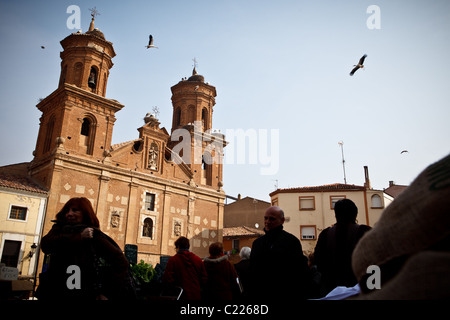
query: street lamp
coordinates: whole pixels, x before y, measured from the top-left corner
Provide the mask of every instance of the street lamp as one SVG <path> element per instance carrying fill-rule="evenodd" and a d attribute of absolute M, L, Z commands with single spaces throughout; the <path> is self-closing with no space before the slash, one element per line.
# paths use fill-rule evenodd
<path fill-rule="evenodd" d="M 28 258 L 31 259 L 36 251 L 37 246 L 34 242 L 31 246 L 31 249 L 29 253 L 28 254 Z"/>

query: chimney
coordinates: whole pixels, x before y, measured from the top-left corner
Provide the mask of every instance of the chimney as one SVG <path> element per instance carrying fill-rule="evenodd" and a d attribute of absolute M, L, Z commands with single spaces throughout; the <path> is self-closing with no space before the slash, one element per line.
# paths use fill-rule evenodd
<path fill-rule="evenodd" d="M 369 177 L 368 166 L 364 166 L 365 180 L 364 187 L 367 189 L 371 189 L 371 187 Z"/>
<path fill-rule="evenodd" d="M 394 185 L 394 181 L 389 181 L 389 187 L 392 187 Z"/>

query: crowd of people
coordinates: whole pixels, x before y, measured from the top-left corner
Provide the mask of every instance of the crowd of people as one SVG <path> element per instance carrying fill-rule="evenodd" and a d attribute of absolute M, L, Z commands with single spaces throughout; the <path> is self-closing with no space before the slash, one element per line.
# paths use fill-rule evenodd
<path fill-rule="evenodd" d="M 187 300 L 200 299 L 211 301 L 250 300 L 267 301 L 293 301 L 317 298 L 324 296 L 337 286 L 353 286 L 358 283 L 351 270 L 351 253 L 359 239 L 371 227 L 356 225 L 357 208 L 351 200 L 345 199 L 336 203 L 335 209 L 337 221 L 336 225 L 323 231 L 320 236 L 315 252 L 316 264 L 311 265 L 303 253 L 301 244 L 298 238 L 283 230 L 284 216 L 283 210 L 275 205 L 265 211 L 264 222 L 265 235 L 255 240 L 251 248 L 243 247 L 240 252 L 241 261 L 233 265 L 228 260 L 228 256 L 224 254 L 222 242 L 215 242 L 209 248 L 210 256 L 205 258 L 202 264 L 200 258 L 189 251 L 189 240 L 181 236 L 176 243 L 177 254 L 169 259 L 163 278 L 164 282 L 185 289 L 182 298 Z M 321 274 L 319 279 L 313 276 L 317 273 Z M 329 268 L 331 264 L 336 270 Z M 191 258 L 186 259 L 187 253 Z"/>
<path fill-rule="evenodd" d="M 293 301 L 326 298 L 337 288 L 348 288 L 353 289 L 350 299 L 450 299 L 450 214 L 450 155 L 424 170 L 407 189 L 386 208 L 381 218 L 373 228 L 356 223 L 358 209 L 353 201 L 346 198 L 335 203 L 336 223 L 320 233 L 314 252 L 308 259 L 304 254 L 299 239 L 282 228 L 285 221 L 283 209 L 276 206 L 269 207 L 264 214 L 264 234 L 253 242 L 252 248 L 245 247 L 240 250 L 241 261 L 233 265 L 224 253 L 222 242 L 210 244 L 208 257 L 202 259 L 190 251 L 189 239 L 181 237 L 175 241 L 176 254 L 168 260 L 162 279 L 164 284 L 182 288 L 181 300 L 225 301 L 236 300 L 253 301 Z M 41 249 L 51 258 L 47 271 L 40 276 L 39 298 L 44 300 L 60 299 L 68 297 L 84 299 L 134 299 L 133 288 L 128 263 L 119 246 L 109 237 L 99 230 L 99 223 L 88 198 L 75 198 L 68 201 L 56 216 L 55 223 L 49 233 L 41 239 Z M 80 290 L 68 290 L 66 269 L 68 265 L 78 265 L 83 271 Z M 376 265 L 381 269 L 381 287 L 371 288 L 367 287 L 368 267 Z"/>

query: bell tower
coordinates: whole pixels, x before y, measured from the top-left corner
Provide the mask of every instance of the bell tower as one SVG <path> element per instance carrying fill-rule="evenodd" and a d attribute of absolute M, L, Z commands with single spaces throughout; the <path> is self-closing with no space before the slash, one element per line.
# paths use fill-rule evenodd
<path fill-rule="evenodd" d="M 172 132 L 176 129 L 180 128 L 186 125 L 193 125 L 196 121 L 201 123 L 202 132 L 212 128 L 212 119 L 213 107 L 215 103 L 216 92 L 215 87 L 206 82 L 203 76 L 198 74 L 195 66 L 191 75 L 187 80 L 183 80 L 171 88 L 172 92 L 173 115 Z"/>
<path fill-rule="evenodd" d="M 60 87 L 65 83 L 72 84 L 82 89 L 99 95 L 105 97 L 109 71 L 113 65 L 112 58 L 116 55 L 111 42 L 105 40 L 104 34 L 100 30 L 94 26 L 95 12 L 93 12 L 89 30 L 85 33 L 73 33 L 60 42 L 64 50 L 60 55 L 61 59 L 61 72 L 59 86 Z"/>
<path fill-rule="evenodd" d="M 190 167 L 193 173 L 194 178 L 194 183 L 198 186 L 209 186 L 220 189 L 222 186 L 222 169 L 223 149 L 226 145 L 223 134 L 212 131 L 212 121 L 213 107 L 215 104 L 216 91 L 215 87 L 206 82 L 204 76 L 198 74 L 195 65 L 191 77 L 183 79 L 171 88 L 172 94 L 173 113 L 172 126 L 172 137 L 176 129 L 182 129 L 190 134 L 190 150 L 181 150 L 182 154 L 178 154 Z M 174 147 L 175 143 L 172 142 L 170 147 Z"/>
<path fill-rule="evenodd" d="M 106 40 L 104 35 L 99 29 L 94 27 L 95 12 L 93 12 L 89 30 L 85 33 L 79 32 L 71 34 L 60 42 L 63 49 L 60 55 L 61 59 L 61 73 L 58 87 L 54 92 L 38 103 L 37 107 L 42 113 L 33 162 L 34 166 L 43 165 L 52 159 L 57 153 L 72 156 L 80 157 L 98 162 L 103 162 L 107 156 L 111 146 L 113 127 L 115 120 L 115 113 L 122 109 L 123 105 L 112 99 L 105 98 L 107 83 L 110 69 L 113 65 L 112 59 L 115 55 L 112 43 Z"/>

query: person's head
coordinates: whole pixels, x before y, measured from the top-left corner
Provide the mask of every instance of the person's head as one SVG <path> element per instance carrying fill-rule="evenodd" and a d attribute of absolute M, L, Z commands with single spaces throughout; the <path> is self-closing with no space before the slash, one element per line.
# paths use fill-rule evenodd
<path fill-rule="evenodd" d="M 334 207 L 335 215 L 337 223 L 352 223 L 356 222 L 356 218 L 357 216 L 358 210 L 355 204 L 352 200 L 348 199 L 343 199 L 336 202 Z"/>
<path fill-rule="evenodd" d="M 175 247 L 177 251 L 180 250 L 188 250 L 190 247 L 190 243 L 188 238 L 181 236 L 175 242 Z"/>
<path fill-rule="evenodd" d="M 57 213 L 56 218 L 57 222 L 63 223 L 74 224 L 82 224 L 91 227 L 99 228 L 99 221 L 95 213 L 91 203 L 87 198 L 83 197 L 73 198 L 66 202 L 62 209 Z"/>
<path fill-rule="evenodd" d="M 285 220 L 283 211 L 280 207 L 276 206 L 270 206 L 265 212 L 264 218 L 265 230 L 268 231 L 273 230 L 273 229 L 278 227 L 283 224 Z"/>
<path fill-rule="evenodd" d="M 250 258 L 251 250 L 251 248 L 249 247 L 243 247 L 240 252 L 239 254 L 242 260 L 246 260 Z"/>
<path fill-rule="evenodd" d="M 214 242 L 216 243 L 212 243 L 209 247 L 209 253 L 211 257 L 215 257 L 223 255 L 223 244 L 220 242 Z"/>

